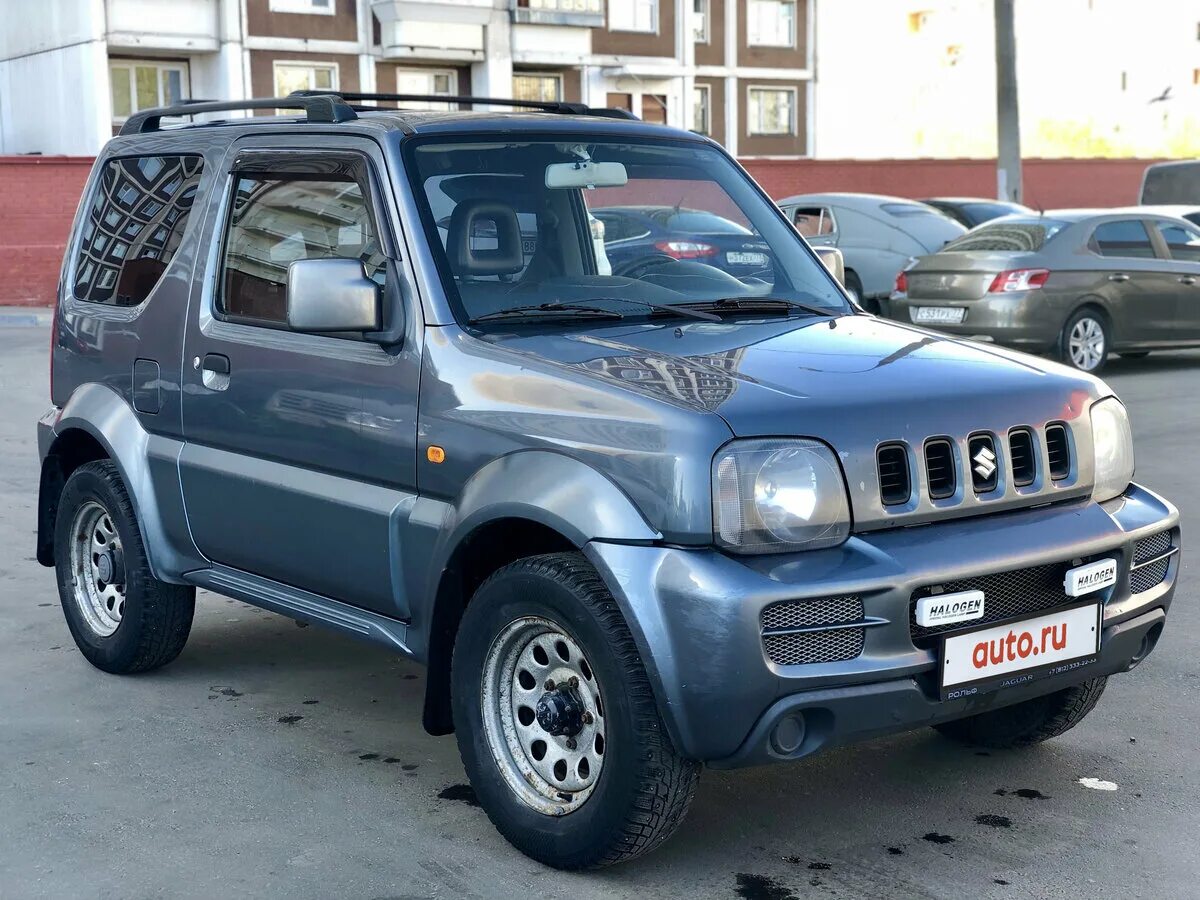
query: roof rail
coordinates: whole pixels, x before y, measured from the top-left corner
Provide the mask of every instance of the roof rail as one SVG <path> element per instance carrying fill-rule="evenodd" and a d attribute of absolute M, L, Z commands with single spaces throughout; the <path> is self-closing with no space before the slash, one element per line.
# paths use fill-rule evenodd
<path fill-rule="evenodd" d="M 440 95 L 348 92 L 325 90 L 302 90 L 291 93 L 291 97 L 333 96 L 352 103 L 367 101 L 454 103 L 470 107 L 479 104 L 533 109 L 549 113 L 634 119 L 638 118 L 630 112 L 619 109 L 593 108 L 581 103 L 562 101 L 544 101 L 509 98 L 496 98 L 465 95 Z"/>
<path fill-rule="evenodd" d="M 357 118 L 355 111 L 337 96 L 328 92 L 297 93 L 284 98 L 259 98 L 236 101 L 218 101 L 185 102 L 174 106 L 154 108 L 137 112 L 130 116 L 121 127 L 119 135 L 140 134 L 159 131 L 162 117 L 191 116 L 202 113 L 244 110 L 269 109 L 291 109 L 304 110 L 308 123 L 319 124 L 344 122 Z"/>

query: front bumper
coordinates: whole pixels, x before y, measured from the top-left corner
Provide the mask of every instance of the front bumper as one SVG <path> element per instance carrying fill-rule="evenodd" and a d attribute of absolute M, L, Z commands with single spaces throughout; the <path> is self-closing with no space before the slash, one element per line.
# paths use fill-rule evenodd
<path fill-rule="evenodd" d="M 1026 699 L 1097 676 L 1127 669 L 1153 648 L 1172 598 L 1180 564 L 1175 552 L 1161 584 L 1132 595 L 1129 578 L 1136 541 L 1178 527 L 1179 514 L 1169 502 L 1133 484 L 1123 498 L 1103 504 L 1085 501 L 853 536 L 839 548 L 778 556 L 733 557 L 716 551 L 593 542 L 585 548 L 622 607 L 652 681 L 667 728 L 682 754 L 722 768 L 798 757 L 838 744 L 952 719 Z M 942 702 L 934 682 L 938 652 L 913 645 L 908 615 L 913 591 L 928 585 L 1100 555 L 1118 558 L 1118 582 L 1094 595 L 1106 605 L 1098 661 L 1073 671 L 998 691 Z M 773 603 L 850 595 L 861 597 L 866 617 L 881 621 L 865 630 L 862 654 L 841 662 L 777 665 L 764 652 L 760 619 L 763 608 Z M 781 751 L 775 727 L 787 717 L 799 715 L 803 739 Z"/>
<path fill-rule="evenodd" d="M 965 338 L 982 339 L 1033 352 L 1045 351 L 1056 345 L 1063 324 L 1055 306 L 1037 291 L 990 294 L 981 299 L 968 301 L 923 300 L 918 297 L 893 297 L 881 303 L 881 314 L 888 318 Z M 964 321 L 958 324 L 913 322 L 912 311 L 919 307 L 949 307 L 966 309 Z"/>

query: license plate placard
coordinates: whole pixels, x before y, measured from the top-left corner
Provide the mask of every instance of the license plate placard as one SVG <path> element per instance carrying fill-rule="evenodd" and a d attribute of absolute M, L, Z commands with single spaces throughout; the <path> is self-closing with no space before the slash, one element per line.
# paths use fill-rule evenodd
<path fill-rule="evenodd" d="M 945 324 L 959 324 L 964 321 L 966 310 L 961 307 L 927 307 L 919 306 L 910 310 L 913 323 L 934 324 L 938 323 Z"/>
<path fill-rule="evenodd" d="M 941 661 L 941 687 L 943 700 L 974 693 L 983 688 L 999 689 L 1054 674 L 1093 662 L 1099 648 L 1101 604 L 1094 603 L 1061 609 L 1033 618 L 951 636 L 944 640 Z"/>
<path fill-rule="evenodd" d="M 764 266 L 768 263 L 766 254 L 754 252 L 740 252 L 732 251 L 726 253 L 726 260 L 729 265 L 741 265 Z"/>

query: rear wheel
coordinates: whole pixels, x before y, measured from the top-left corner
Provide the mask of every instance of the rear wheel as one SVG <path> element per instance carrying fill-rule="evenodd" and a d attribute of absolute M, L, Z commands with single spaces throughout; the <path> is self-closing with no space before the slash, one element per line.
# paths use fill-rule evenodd
<path fill-rule="evenodd" d="M 1093 709 L 1103 693 L 1107 678 L 1100 677 L 1069 688 L 1006 707 L 934 726 L 943 735 L 966 744 L 999 749 L 1011 749 L 1027 747 L 1061 735 L 1079 723 Z"/>
<path fill-rule="evenodd" d="M 1111 342 L 1107 323 L 1102 314 L 1091 308 L 1085 308 L 1078 311 L 1067 321 L 1060 339 L 1060 350 L 1063 361 L 1077 369 L 1087 372 L 1098 372 L 1104 365 Z"/>
<path fill-rule="evenodd" d="M 851 299 L 860 306 L 870 312 L 879 313 L 879 305 L 877 301 L 866 301 L 863 296 L 863 287 L 859 276 L 852 270 L 846 270 L 845 274 L 844 289 L 851 295 Z"/>
<path fill-rule="evenodd" d="M 527 558 L 500 569 L 481 586 L 464 613 L 452 657 L 452 702 L 456 735 L 464 765 L 481 805 L 501 834 L 523 853 L 561 870 L 596 867 L 630 859 L 654 849 L 678 827 L 690 805 L 699 773 L 699 764 L 679 757 L 667 735 L 634 642 L 616 603 L 590 564 L 578 553 L 562 553 Z"/>
<path fill-rule="evenodd" d="M 194 611 L 194 588 L 163 583 L 151 575 L 131 501 L 116 466 L 109 460 L 88 463 L 73 472 L 63 489 L 55 529 L 55 562 L 60 598 L 69 629 L 81 653 L 96 667 L 117 675 L 155 669 L 173 660 L 181 651 L 189 635 Z"/>

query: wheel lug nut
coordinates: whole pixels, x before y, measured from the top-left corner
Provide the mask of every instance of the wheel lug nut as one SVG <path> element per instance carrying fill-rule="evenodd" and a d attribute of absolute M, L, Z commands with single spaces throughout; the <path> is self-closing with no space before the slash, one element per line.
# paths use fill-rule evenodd
<path fill-rule="evenodd" d="M 552 679 L 548 679 L 545 683 L 545 690 L 549 691 L 553 691 L 555 688 L 555 683 Z"/>
<path fill-rule="evenodd" d="M 575 750 L 577 746 L 576 742 L 574 738 L 567 738 L 566 745 L 569 750 Z"/>
<path fill-rule="evenodd" d="M 586 724 L 592 724 L 594 720 L 593 714 L 589 711 L 585 711 L 582 715 L 582 721 Z"/>
<path fill-rule="evenodd" d="M 577 676 L 570 676 L 568 683 L 571 688 L 577 688 L 579 683 Z"/>

